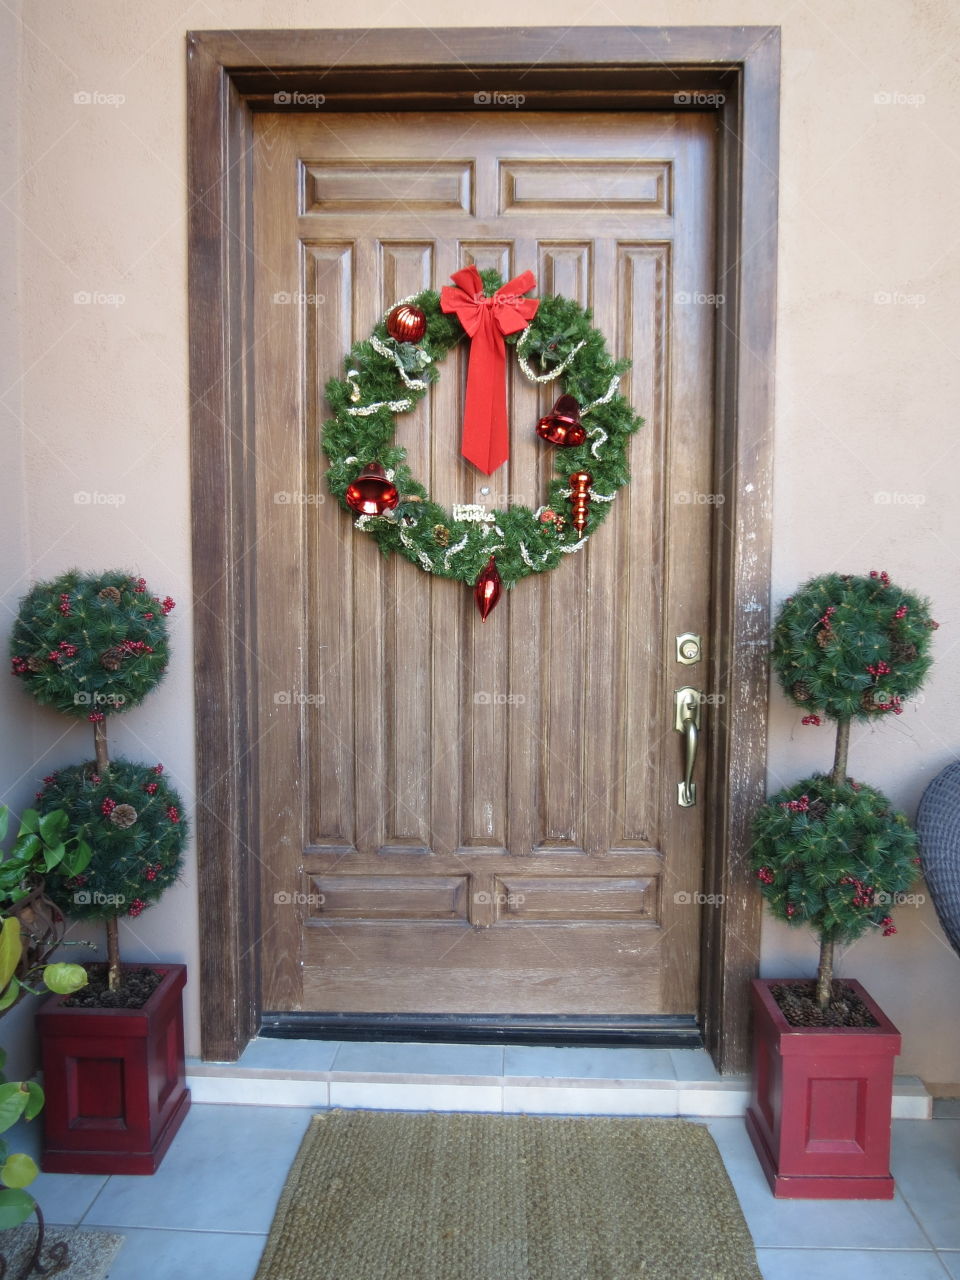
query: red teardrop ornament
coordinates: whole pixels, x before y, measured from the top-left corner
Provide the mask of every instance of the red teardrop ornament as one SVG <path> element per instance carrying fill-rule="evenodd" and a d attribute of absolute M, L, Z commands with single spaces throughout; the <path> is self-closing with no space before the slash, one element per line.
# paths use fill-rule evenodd
<path fill-rule="evenodd" d="M 565 447 L 577 446 L 584 443 L 586 436 L 585 430 L 581 423 L 579 402 L 573 395 L 562 395 L 557 400 L 550 413 L 539 420 L 536 430 L 539 437 L 552 444 Z"/>
<path fill-rule="evenodd" d="M 500 598 L 502 591 L 502 581 L 496 566 L 495 557 L 491 556 L 486 566 L 477 577 L 475 587 L 475 599 L 483 622 L 485 622 Z"/>
<path fill-rule="evenodd" d="M 345 498 L 347 505 L 353 510 L 363 515 L 382 515 L 385 511 L 395 508 L 399 501 L 399 492 L 389 479 L 382 464 L 374 462 L 367 465 L 347 488 Z"/>
<path fill-rule="evenodd" d="M 426 315 L 420 308 L 406 304 L 401 304 L 394 308 L 389 314 L 386 321 L 386 326 L 389 336 L 399 342 L 416 343 L 424 336 L 426 329 Z"/>

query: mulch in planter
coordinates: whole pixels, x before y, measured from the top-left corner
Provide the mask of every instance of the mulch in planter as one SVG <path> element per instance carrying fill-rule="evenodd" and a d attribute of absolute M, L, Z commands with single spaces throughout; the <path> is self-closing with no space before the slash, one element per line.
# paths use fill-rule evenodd
<path fill-rule="evenodd" d="M 116 1008 L 137 1009 L 143 1006 L 162 981 L 162 975 L 147 967 L 132 969 L 123 969 L 121 985 L 117 991 L 110 991 L 108 984 L 108 967 L 104 964 L 87 966 L 88 985 L 61 1002 L 65 1007 L 100 1008 L 105 1009 Z"/>
<path fill-rule="evenodd" d="M 821 1010 L 816 999 L 816 982 L 812 980 L 804 983 L 776 984 L 771 985 L 770 992 L 787 1021 L 793 1026 L 804 1027 L 846 1027 L 855 1028 L 874 1027 L 879 1025 L 863 1001 L 839 979 L 832 982 L 832 998 L 826 1011 Z"/>

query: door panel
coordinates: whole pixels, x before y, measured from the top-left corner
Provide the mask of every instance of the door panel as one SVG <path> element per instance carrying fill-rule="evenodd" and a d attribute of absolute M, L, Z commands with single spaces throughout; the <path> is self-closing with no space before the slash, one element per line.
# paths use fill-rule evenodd
<path fill-rule="evenodd" d="M 697 299 L 713 293 L 714 121 L 708 116 L 468 112 L 258 117 L 255 137 L 256 549 L 264 1009 L 336 1012 L 686 1014 L 696 1011 L 705 797 L 699 762 L 700 804 L 677 806 L 682 744 L 673 727 L 673 691 L 708 671 L 712 426 L 712 308 Z M 634 361 L 622 387 L 647 422 L 631 443 L 632 481 L 589 546 L 552 573 L 527 579 L 506 595 L 485 625 L 464 585 L 433 578 L 397 557 L 388 562 L 327 495 L 320 441 L 326 379 L 342 374 L 344 354 L 398 298 L 442 284 L 468 261 L 510 277 L 531 265 L 541 293 L 564 293 L 591 307 L 612 352 Z M 552 453 L 532 429 L 556 396 L 510 368 L 511 459 L 489 479 L 461 459 L 459 443 L 467 350 L 464 343 L 446 359 L 438 385 L 396 425 L 412 467 L 438 501 L 539 505 L 552 469 Z M 686 630 L 703 636 L 705 658 L 696 668 L 677 665 L 674 636 Z"/>

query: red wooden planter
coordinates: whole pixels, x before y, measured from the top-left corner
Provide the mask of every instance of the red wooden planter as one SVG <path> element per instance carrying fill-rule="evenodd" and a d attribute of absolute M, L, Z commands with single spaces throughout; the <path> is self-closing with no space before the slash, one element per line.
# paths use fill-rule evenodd
<path fill-rule="evenodd" d="M 755 979 L 752 984 L 753 1034 L 753 1067 L 752 1096 L 746 1119 L 747 1128 L 771 1188 L 777 1198 L 892 1199 L 895 1189 L 889 1166 L 894 1059 L 901 1049 L 900 1033 L 858 982 L 844 979 L 844 983 L 862 999 L 879 1025 L 871 1028 L 797 1028 L 788 1023 L 769 990 L 772 985 L 792 985 L 809 980 Z"/>
<path fill-rule="evenodd" d="M 62 1173 L 147 1174 L 155 1172 L 190 1107 L 190 1095 L 185 1083 L 182 991 L 186 982 L 186 966 L 178 964 L 150 966 L 165 976 L 141 1009 L 99 1009 L 63 1007 L 63 996 L 49 997 L 37 1014 L 45 1092 L 43 1170 Z"/>

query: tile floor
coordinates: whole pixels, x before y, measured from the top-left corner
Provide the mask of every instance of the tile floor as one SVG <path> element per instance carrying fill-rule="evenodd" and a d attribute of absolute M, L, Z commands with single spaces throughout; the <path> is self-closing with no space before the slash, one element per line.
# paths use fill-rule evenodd
<path fill-rule="evenodd" d="M 34 1187 L 49 1222 L 115 1229 L 127 1237 L 109 1280 L 252 1280 L 284 1179 L 315 1107 L 195 1103 L 159 1171 L 151 1177 L 41 1175 Z M 893 1202 L 786 1202 L 773 1200 L 739 1117 L 704 1118 L 722 1154 L 755 1241 L 764 1280 L 795 1280 L 815 1273 L 817 1280 L 960 1280 L 960 1110 L 955 1103 L 937 1104 L 934 1120 L 895 1120 L 892 1165 L 899 1189 Z M 419 1061 L 401 1046 L 379 1046 L 394 1069 Z M 508 1049 L 514 1073 L 524 1066 L 540 1070 L 537 1056 Z M 354 1046 L 348 1046 L 337 1066 L 355 1061 L 370 1070 L 370 1059 Z M 22 1149 L 37 1149 L 39 1136 L 32 1126 L 24 1133 L 13 1131 Z M 313 1069 L 329 1069 L 334 1057 L 318 1041 Z M 262 1102 L 269 1104 L 271 1085 L 268 1077 L 255 1082 Z M 456 1070 L 462 1054 L 446 1054 L 446 1068 Z M 275 1059 L 276 1050 L 267 1048 L 256 1052 Z M 577 1075 L 586 1075 L 583 1061 L 576 1059 Z"/>

